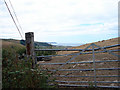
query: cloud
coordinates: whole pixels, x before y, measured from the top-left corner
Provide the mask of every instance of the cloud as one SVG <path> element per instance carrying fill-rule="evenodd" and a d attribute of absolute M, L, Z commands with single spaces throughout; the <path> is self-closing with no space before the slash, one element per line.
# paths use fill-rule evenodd
<path fill-rule="evenodd" d="M 21 0 L 15 1 L 17 0 L 11 0 L 19 20 L 24 32 L 34 32 L 35 34 L 35 40 L 40 41 L 50 40 L 50 37 L 52 40 L 54 36 L 55 37 L 57 42 L 59 42 L 59 40 L 57 40 L 57 37 L 64 37 L 69 36 L 72 40 L 72 36 L 79 35 L 92 35 L 97 36 L 98 34 L 105 35 L 112 33 L 116 34 L 115 33 L 117 32 L 117 22 L 118 14 L 117 10 L 118 6 L 118 1 L 120 0 L 93 0 L 92 2 L 89 0 Z M 12 38 L 16 38 L 20 39 L 21 38 L 17 36 L 20 36 L 15 27 L 4 4 L 5 3 L 0 3 L 1 4 L 0 8 L 1 7 L 0 19 L 2 22 L 2 24 L 0 26 L 0 30 L 2 30 L 4 34 L 2 35 Z M 5 0 L 9 3 L 9 0 Z M 95 38 L 98 39 L 100 38 Z"/>

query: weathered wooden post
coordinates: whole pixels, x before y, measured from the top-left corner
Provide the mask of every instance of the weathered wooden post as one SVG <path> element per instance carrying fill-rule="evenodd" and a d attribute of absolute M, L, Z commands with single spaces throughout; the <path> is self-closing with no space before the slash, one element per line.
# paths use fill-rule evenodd
<path fill-rule="evenodd" d="M 27 32 L 29 33 L 25 33 L 26 43 L 26 51 L 27 57 L 29 60 L 32 59 L 32 68 L 35 68 L 35 61 L 34 48 L 34 33 L 32 32 Z"/>

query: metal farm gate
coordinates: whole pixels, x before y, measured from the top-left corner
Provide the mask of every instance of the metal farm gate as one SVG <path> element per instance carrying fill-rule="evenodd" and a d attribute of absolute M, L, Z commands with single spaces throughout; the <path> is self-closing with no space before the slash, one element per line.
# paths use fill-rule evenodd
<path fill-rule="evenodd" d="M 97 65 L 105 63 L 117 63 L 119 64 L 120 60 L 118 60 L 120 57 L 119 53 L 118 55 L 119 50 L 118 48 L 115 50 L 107 50 L 107 48 L 111 48 L 120 46 L 120 44 L 110 46 L 102 47 L 99 46 L 93 43 L 92 44 L 88 46 L 84 49 L 34 49 L 35 53 L 39 52 L 40 51 L 76 51 L 78 52 L 67 54 L 52 55 L 42 56 L 36 56 L 36 58 L 54 57 L 67 57 L 71 56 L 70 59 L 66 60 L 64 61 L 66 62 L 57 62 L 51 63 L 49 60 L 49 63 L 47 63 L 48 61 L 40 63 L 39 64 L 41 67 L 44 66 L 48 69 L 42 69 L 43 71 L 46 70 L 49 72 L 53 72 L 54 74 L 51 76 L 58 78 L 54 81 L 60 86 L 83 87 L 97 87 L 120 88 L 120 83 L 119 79 L 120 77 L 119 72 L 120 68 L 118 64 L 117 66 L 113 66 L 111 65 L 113 64 L 109 64 L 112 66 L 107 67 L 105 66 L 107 65 L 102 65 L 102 68 L 97 68 Z M 97 53 L 104 53 L 102 54 L 108 53 L 113 56 L 117 57 L 117 60 L 96 60 L 95 54 L 96 55 L 100 55 Z M 91 55 L 92 57 L 92 61 L 85 60 L 77 62 L 76 61 L 74 62 L 75 59 L 79 56 L 79 57 L 82 56 L 83 54 L 85 58 L 87 55 Z M 92 64 L 92 68 L 86 68 L 82 68 L 83 65 L 85 65 L 86 64 Z M 98 70 L 99 72 L 103 72 L 106 74 L 99 75 L 97 74 Z M 72 68 L 64 68 L 68 65 L 72 66 Z M 84 78 L 91 78 L 89 79 L 84 81 L 83 77 Z M 82 73 L 86 73 L 87 71 L 87 74 L 83 76 Z M 79 67 L 76 69 L 74 67 L 75 65 Z M 112 72 L 112 75 L 110 75 L 110 72 Z M 63 72 L 67 72 L 68 73 L 63 73 Z M 58 66 L 57 68 L 56 66 L 57 64 Z M 63 59 L 59 60 L 62 61 L 62 60 Z M 51 69 L 48 68 L 51 67 Z M 96 79 L 100 78 L 99 79 L 99 80 Z M 53 85 L 52 82 L 51 85 Z M 72 79 L 75 78 L 77 79 Z M 83 79 L 78 79 L 81 78 Z M 89 67 L 89 65 L 87 66 Z M 80 66 L 81 68 L 79 68 Z M 80 72 L 81 74 L 79 74 Z M 36 62 L 37 64 L 37 61 Z M 79 66 L 78 65 L 79 63 Z M 55 66 L 55 69 L 54 67 Z M 117 72 L 119 73 L 116 73 Z M 90 73 L 92 74 L 89 74 Z"/>

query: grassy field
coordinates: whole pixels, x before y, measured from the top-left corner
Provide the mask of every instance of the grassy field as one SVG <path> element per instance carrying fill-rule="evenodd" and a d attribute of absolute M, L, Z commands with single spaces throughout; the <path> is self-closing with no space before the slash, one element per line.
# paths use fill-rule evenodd
<path fill-rule="evenodd" d="M 84 85 L 92 85 L 90 84 L 94 85 L 95 84 L 90 82 L 95 80 L 93 79 L 95 78 L 87 77 L 88 78 L 82 77 L 77 78 L 67 77 L 68 78 L 61 77 L 56 77 L 57 80 L 68 81 L 88 81 L 91 83 L 77 83 L 75 84 Z M 93 63 L 86 63 L 82 64 L 69 64 L 63 65 L 65 66 L 60 69 L 93 69 Z M 67 74 L 71 76 L 72 75 L 89 76 L 93 76 L 94 74 L 94 72 L 92 71 L 82 71 L 70 74 L 70 73 L 74 71 L 58 71 L 57 70 L 56 75 L 65 75 Z M 112 55 L 107 53 L 96 53 L 95 56 L 95 61 L 112 60 L 118 60 L 118 57 Z M 49 61 L 43 62 L 45 61 L 38 62 L 38 64 L 41 63 L 64 63 L 69 60 L 69 59 L 73 57 L 72 55 L 70 56 L 63 56 L 65 57 L 61 56 L 53 57 L 51 61 Z M 120 66 L 117 64 L 120 64 L 120 62 L 104 62 L 100 63 L 96 63 L 96 68 L 120 68 Z M 118 38 L 112 38 L 114 39 L 105 40 L 97 42 L 92 42 L 99 46 L 103 47 L 104 46 L 108 46 L 118 44 Z M 87 54 L 89 55 L 79 55 L 74 59 L 70 62 L 80 62 L 89 61 L 93 61 L 92 54 Z M 97 70 L 96 73 L 96 75 L 118 75 L 119 73 L 119 71 L 117 70 Z M 114 81 L 112 82 L 120 80 L 119 77 L 106 77 L 108 78 L 102 77 L 97 77 L 96 80 L 99 81 Z M 60 65 L 41 65 L 41 67 L 49 69 L 55 69 L 59 68 Z M 114 83 L 99 83 L 97 85 L 115 86 L 120 86 L 120 84 Z M 91 44 L 92 43 L 90 43 L 76 47 L 72 47 L 72 48 L 79 49 L 83 49 Z M 75 53 L 77 52 L 70 51 L 66 52 L 68 51 L 61 51 L 57 53 L 60 54 L 64 54 Z M 118 48 L 120 47 L 116 47 L 108 49 L 109 50 L 119 49 Z M 74 84 L 72 83 L 60 83 L 63 84 Z M 113 52 L 117 54 L 119 53 L 117 52 Z"/>
<path fill-rule="evenodd" d="M 50 86 L 46 83 L 49 77 L 45 75 L 47 74 L 48 76 L 47 72 L 43 72 L 38 69 L 37 64 L 36 66 L 33 70 L 32 67 L 32 60 L 30 58 L 28 59 L 25 54 L 26 52 L 25 46 L 21 45 L 19 42 L 19 40 L 2 40 L 2 87 L 3 89 L 8 88 L 46 88 L 45 90 L 48 88 L 55 88 Z"/>
<path fill-rule="evenodd" d="M 38 77 L 41 76 L 36 73 L 42 73 L 37 71 L 36 72 L 32 72 L 31 69 L 31 64 L 30 62 L 28 63 L 25 62 L 20 60 L 19 57 L 20 56 L 24 53 L 25 55 L 25 46 L 21 45 L 19 41 L 20 40 L 2 40 L 2 46 L 3 52 L 2 50 L 3 56 L 3 62 L 2 60 L 3 66 L 3 87 L 11 88 L 15 87 L 24 88 L 30 87 L 35 88 L 39 88 L 43 86 L 43 88 L 48 87 L 50 87 L 49 86 L 45 84 L 48 77 Z M 88 78 L 81 77 L 77 78 L 69 77 L 66 78 L 62 77 L 61 77 L 52 78 L 55 80 L 70 81 L 89 81 L 89 83 L 77 83 L 75 84 L 84 85 L 89 85 L 91 86 L 95 84 L 90 81 L 94 81 L 94 78 L 86 77 Z M 54 74 L 57 75 L 64 75 L 68 74 L 68 76 L 74 75 L 87 76 L 93 76 L 95 72 L 91 71 L 85 71 L 75 72 L 71 73 L 71 71 L 58 71 Z M 92 69 L 93 67 L 93 63 L 87 63 L 85 64 L 68 64 L 61 68 L 62 69 Z M 41 61 L 37 63 L 56 63 L 60 62 L 64 63 L 73 57 L 73 55 L 69 56 L 62 56 L 52 57 L 52 60 L 50 61 Z M 95 54 L 95 61 L 112 60 L 118 60 L 118 58 L 110 54 L 106 53 L 98 53 L 100 54 Z M 102 63 L 96 63 L 96 68 L 116 68 L 120 67 L 118 66 L 119 62 L 104 62 Z M 100 47 L 106 46 L 118 44 L 118 38 L 112 38 L 114 39 L 105 40 L 97 42 L 93 42 L 97 45 L 102 46 Z M 92 61 L 92 54 L 87 54 L 89 55 L 79 55 L 74 59 L 70 62 L 77 62 Z M 118 75 L 120 71 L 116 70 L 97 70 L 96 73 L 96 75 Z M 102 77 L 97 77 L 96 80 L 99 81 L 114 81 L 114 82 L 119 80 L 119 77 L 106 77 L 108 78 Z M 42 67 L 44 69 L 56 69 L 61 65 L 42 65 L 38 68 Z M 120 86 L 116 83 L 100 83 L 96 85 L 116 86 Z M 92 43 L 90 43 L 76 47 L 72 47 L 72 48 L 79 49 L 83 49 L 91 44 Z M 70 51 L 68 52 L 64 51 L 62 52 L 60 51 L 56 53 L 58 54 L 62 54 L 75 53 L 77 52 Z M 110 50 L 118 49 L 120 47 L 114 47 L 114 48 L 107 49 Z M 51 75 L 51 72 L 46 72 L 46 74 Z M 74 84 L 72 83 L 60 83 L 63 84 Z M 25 72 L 24 74 L 20 74 L 20 72 Z M 25 58 L 22 58 L 22 60 L 25 60 Z M 118 54 L 118 52 L 116 52 L 114 53 Z M 26 82 L 31 81 L 28 83 Z M 43 74 L 41 75 L 46 75 L 44 74 Z M 45 81 L 44 82 L 44 83 L 41 82 Z M 43 85 L 41 86 L 38 85 Z M 11 74 L 12 73 L 14 74 Z M 25 78 L 26 77 L 28 78 Z"/>
<path fill-rule="evenodd" d="M 120 40 L 120 36 L 119 38 L 114 38 L 106 40 L 102 40 L 102 41 L 95 42 L 84 44 L 80 46 L 69 48 L 72 49 L 84 49 L 88 46 L 93 43 L 101 47 L 113 45 L 118 44 L 118 40 Z M 73 53 L 78 51 L 73 51 L 75 52 L 71 51 L 67 52 L 69 51 L 60 51 L 62 52 L 58 52 L 58 54 L 68 54 Z M 117 49 L 119 48 L 117 47 L 112 48 L 108 49 L 108 50 Z M 91 49 L 93 47 L 88 48 Z"/>

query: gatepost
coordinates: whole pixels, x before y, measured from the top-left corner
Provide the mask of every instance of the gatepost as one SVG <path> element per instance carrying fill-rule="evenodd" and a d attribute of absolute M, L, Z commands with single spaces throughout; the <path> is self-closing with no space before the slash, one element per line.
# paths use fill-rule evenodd
<path fill-rule="evenodd" d="M 35 59 L 34 46 L 34 33 L 32 32 L 27 32 L 29 33 L 25 33 L 26 45 L 26 52 L 28 60 L 32 59 L 32 68 L 35 68 Z"/>

